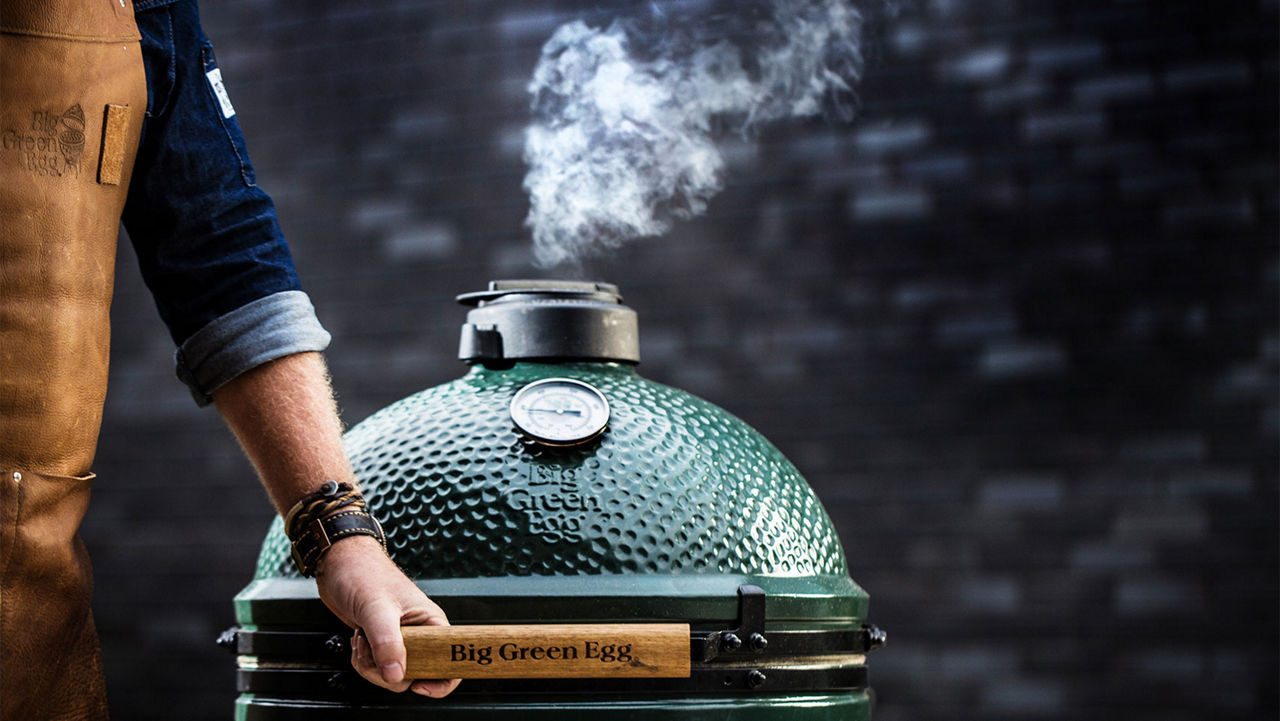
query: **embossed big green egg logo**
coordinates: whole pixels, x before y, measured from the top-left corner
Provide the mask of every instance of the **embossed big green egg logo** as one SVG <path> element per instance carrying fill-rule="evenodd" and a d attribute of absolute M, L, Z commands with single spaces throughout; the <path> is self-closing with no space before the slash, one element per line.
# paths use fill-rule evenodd
<path fill-rule="evenodd" d="M 585 531 L 594 521 L 603 523 L 609 516 L 596 495 L 587 492 L 581 478 L 583 471 L 579 469 L 537 464 L 530 464 L 526 468 L 523 486 L 510 489 L 506 495 L 507 504 L 513 509 L 524 514 L 528 521 L 527 532 L 549 543 L 571 543 L 583 540 Z"/>
<path fill-rule="evenodd" d="M 86 118 L 80 104 L 76 104 L 62 112 L 46 110 L 35 110 L 31 112 L 29 124 L 24 128 L 6 128 L 0 135 L 0 147 L 17 157 L 23 170 L 38 176 L 78 176 L 85 143 Z"/>

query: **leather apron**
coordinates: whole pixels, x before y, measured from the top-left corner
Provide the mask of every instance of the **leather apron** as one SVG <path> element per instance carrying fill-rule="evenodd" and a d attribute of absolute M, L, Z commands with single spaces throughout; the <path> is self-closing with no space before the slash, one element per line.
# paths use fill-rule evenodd
<path fill-rule="evenodd" d="M 116 239 L 146 106 L 145 74 L 131 0 L 0 0 L 0 720 L 105 719 L 107 712 L 98 641 L 89 608 L 93 580 L 78 529 L 87 507 L 107 378 L 110 300 L 113 286 Z"/>

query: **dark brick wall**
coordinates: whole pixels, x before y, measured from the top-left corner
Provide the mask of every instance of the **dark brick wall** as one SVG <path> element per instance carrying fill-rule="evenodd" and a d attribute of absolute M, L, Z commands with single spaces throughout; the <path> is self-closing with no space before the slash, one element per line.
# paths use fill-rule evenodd
<path fill-rule="evenodd" d="M 871 657 L 880 721 L 947 719 L 1275 719 L 1277 708 L 1277 438 L 1278 432 L 1277 3 L 934 1 L 868 8 L 867 65 L 855 121 L 796 121 L 762 130 L 756 144 L 732 139 L 727 185 L 706 216 L 587 264 L 584 275 L 619 283 L 642 322 L 642 373 L 713 400 L 756 426 L 798 464 L 827 504 L 890 646 Z M 462 312 L 450 299 L 493 278 L 531 275 L 520 133 L 528 118 L 524 88 L 543 42 L 561 21 L 604 17 L 623 3 L 225 0 L 202 9 L 265 187 L 275 195 L 305 283 L 335 339 L 329 357 L 349 424 L 396 399 L 463 373 L 453 356 Z M 87 539 L 97 563 L 97 609 L 117 719 L 231 718 L 232 661 L 212 640 L 232 619 L 230 599 L 247 581 L 270 512 L 247 464 L 213 412 L 197 410 L 171 375 L 169 343 L 125 248 L 118 281 L 112 380 Z"/>

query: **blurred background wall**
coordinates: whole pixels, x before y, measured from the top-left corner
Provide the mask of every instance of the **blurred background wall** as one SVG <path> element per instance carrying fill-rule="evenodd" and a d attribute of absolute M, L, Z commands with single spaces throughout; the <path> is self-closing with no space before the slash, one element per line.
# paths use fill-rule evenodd
<path fill-rule="evenodd" d="M 585 264 L 581 275 L 617 283 L 641 319 L 643 374 L 713 400 L 758 428 L 798 465 L 827 505 L 890 645 L 870 658 L 880 721 L 947 719 L 1275 719 L 1277 709 L 1278 501 L 1277 2 L 922 0 L 864 7 L 866 66 L 855 119 L 794 121 L 761 129 L 757 139 L 728 138 L 726 186 L 704 216 Z M 397 399 L 465 372 L 454 356 L 463 311 L 451 299 L 494 278 L 555 275 L 532 267 L 520 149 L 530 107 L 525 88 L 542 44 L 560 24 L 580 17 L 597 24 L 639 2 L 377 0 L 373 2 L 221 0 L 202 9 L 263 186 L 275 197 L 306 287 L 335 340 L 328 356 L 348 424 Z M 271 511 L 250 469 L 213 410 L 198 410 L 172 374 L 171 345 L 123 243 L 114 319 L 112 381 L 86 538 L 97 564 L 96 606 L 116 719 L 230 719 L 234 663 L 213 639 L 233 622 L 231 597 L 248 582 Z"/>

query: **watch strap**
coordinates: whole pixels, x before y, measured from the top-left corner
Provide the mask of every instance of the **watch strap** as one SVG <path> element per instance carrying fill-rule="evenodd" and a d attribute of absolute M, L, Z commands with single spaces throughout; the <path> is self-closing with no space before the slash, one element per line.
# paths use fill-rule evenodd
<path fill-rule="evenodd" d="M 336 542 L 353 536 L 364 535 L 374 537 L 386 549 L 385 534 L 379 522 L 362 507 L 347 506 L 325 516 L 312 519 L 303 526 L 292 542 L 292 556 L 303 576 L 314 576 L 319 559 Z"/>

